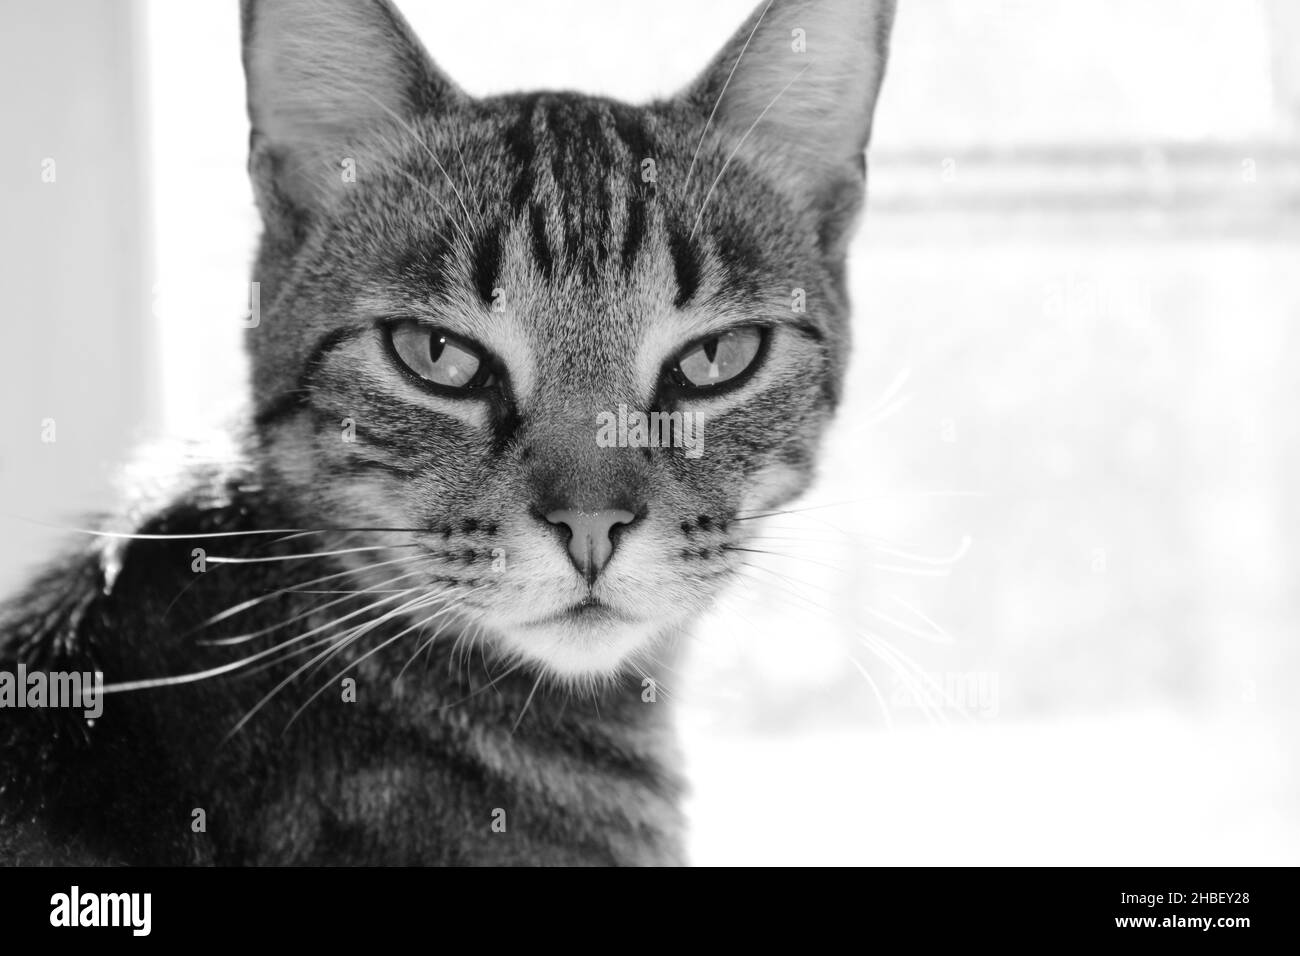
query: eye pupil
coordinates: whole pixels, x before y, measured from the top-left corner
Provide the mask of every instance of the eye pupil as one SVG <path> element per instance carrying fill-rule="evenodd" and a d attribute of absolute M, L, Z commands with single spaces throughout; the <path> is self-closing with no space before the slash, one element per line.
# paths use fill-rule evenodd
<path fill-rule="evenodd" d="M 702 346 L 705 357 L 711 366 L 716 367 L 716 358 L 719 342 L 719 337 L 714 337 L 705 341 Z"/>
<path fill-rule="evenodd" d="M 437 362 L 445 349 L 447 342 L 446 338 L 441 336 L 435 337 L 430 335 L 430 358 L 432 362 Z"/>

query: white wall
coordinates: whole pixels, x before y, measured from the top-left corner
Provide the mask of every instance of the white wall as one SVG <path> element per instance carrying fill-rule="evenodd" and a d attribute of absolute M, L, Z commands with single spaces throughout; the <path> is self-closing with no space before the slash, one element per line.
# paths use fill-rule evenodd
<path fill-rule="evenodd" d="M 0 150 L 0 287 L 3 291 L 3 345 L 0 349 L 0 401 L 7 438 L 0 447 L 0 512 L 43 520 L 75 520 L 82 508 L 101 507 L 109 500 L 114 462 L 122 460 L 134 437 L 156 423 L 160 394 L 156 387 L 155 342 L 148 336 L 147 193 L 139 86 L 142 56 L 136 4 L 131 2 L 7 0 L 0 37 L 0 115 L 3 119 L 4 148 Z M 50 546 L 51 536 L 39 527 L 0 517 L 0 588 L 5 588 Z M 54 443 L 42 442 L 45 419 L 54 419 Z"/>

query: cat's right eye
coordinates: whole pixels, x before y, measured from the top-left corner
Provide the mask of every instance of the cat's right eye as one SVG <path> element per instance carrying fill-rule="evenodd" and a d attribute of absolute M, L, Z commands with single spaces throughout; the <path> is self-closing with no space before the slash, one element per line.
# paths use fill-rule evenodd
<path fill-rule="evenodd" d="M 439 329 L 411 320 L 404 320 L 387 325 L 385 331 L 392 354 L 406 372 L 413 374 L 440 391 L 459 393 L 490 387 L 496 383 L 496 373 L 489 358 L 479 346 Z"/>

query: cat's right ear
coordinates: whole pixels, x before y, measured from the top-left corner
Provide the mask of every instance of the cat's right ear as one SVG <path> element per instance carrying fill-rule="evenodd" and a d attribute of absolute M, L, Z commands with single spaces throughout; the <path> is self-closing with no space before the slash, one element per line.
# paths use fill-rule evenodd
<path fill-rule="evenodd" d="M 864 152 L 870 140 L 874 110 L 884 74 L 896 0 L 760 0 L 752 15 L 683 97 L 707 130 L 715 131 L 727 141 L 726 151 L 746 154 L 775 171 L 794 196 L 801 197 L 823 220 L 823 244 L 838 257 L 859 205 L 865 181 Z"/>
<path fill-rule="evenodd" d="M 370 130 L 407 122 L 415 116 L 452 109 L 467 97 L 437 69 L 399 12 L 386 0 L 242 0 L 242 40 L 251 133 L 249 166 L 259 206 L 268 227 L 314 215 L 329 206 L 348 176 L 348 160 L 357 161 L 350 148 L 363 141 Z"/>

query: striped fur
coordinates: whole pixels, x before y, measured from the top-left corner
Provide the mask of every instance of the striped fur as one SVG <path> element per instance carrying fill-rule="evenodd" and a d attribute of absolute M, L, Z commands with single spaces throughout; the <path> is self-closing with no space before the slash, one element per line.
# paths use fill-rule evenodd
<path fill-rule="evenodd" d="M 317 677 L 273 694 L 299 661 L 114 697 L 94 729 L 48 713 L 8 725 L 0 756 L 7 813 L 26 822 L 0 837 L 0 854 L 23 860 L 93 859 L 108 862 L 681 863 L 680 791 L 667 705 L 654 691 L 676 642 L 735 575 L 755 514 L 785 502 L 811 481 L 818 440 L 840 396 L 849 340 L 843 252 L 863 198 L 866 146 L 893 5 L 882 0 L 776 0 L 759 8 L 695 85 L 674 99 L 639 107 L 567 92 L 470 99 L 434 67 L 393 8 L 377 0 L 245 0 L 244 35 L 252 131 L 250 165 L 265 229 L 253 278 L 261 284 L 262 321 L 248 333 L 254 411 L 245 459 L 230 474 L 197 473 L 189 490 L 148 510 L 135 527 L 177 538 L 85 553 L 56 568 L 0 617 L 4 660 L 101 666 L 110 682 L 199 671 L 238 659 L 228 646 L 196 645 L 194 638 L 267 634 L 239 648 L 371 622 Z M 501 370 L 501 386 L 469 398 L 431 393 L 396 363 L 381 328 L 392 319 L 416 319 L 482 346 Z M 672 391 L 663 371 L 690 341 L 741 323 L 766 330 L 755 368 L 736 388 L 699 398 Z M 706 445 L 695 459 L 679 448 L 604 448 L 595 441 L 598 415 L 618 409 L 701 413 Z M 625 509 L 612 561 L 592 584 L 576 573 L 547 514 L 559 508 Z M 189 557 L 199 534 L 217 531 L 227 557 L 253 559 L 195 577 Z M 563 612 L 590 597 L 618 611 L 618 618 L 590 625 Z M 271 539 L 249 533 L 268 528 L 373 529 Z M 336 579 L 359 592 L 328 601 L 301 582 Z M 234 604 L 277 593 L 215 629 L 207 623 Z M 343 702 L 330 674 L 357 680 L 358 702 Z M 399 586 L 421 607 L 372 606 Z M 417 666 L 405 667 L 427 632 L 438 634 Z M 187 825 L 196 806 L 214 822 L 201 834 Z"/>

